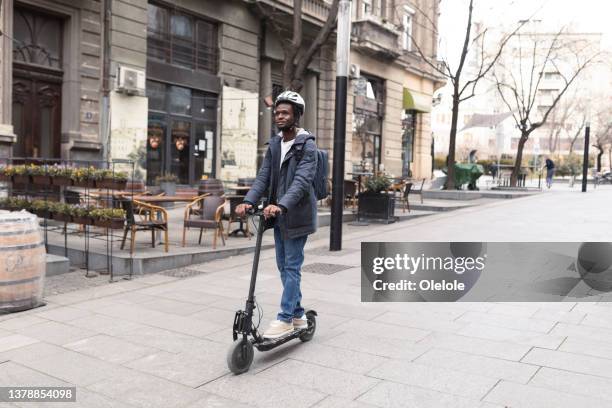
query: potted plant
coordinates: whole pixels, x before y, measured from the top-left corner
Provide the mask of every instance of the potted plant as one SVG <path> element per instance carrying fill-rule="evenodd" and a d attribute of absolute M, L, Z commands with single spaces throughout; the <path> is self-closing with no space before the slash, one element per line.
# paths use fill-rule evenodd
<path fill-rule="evenodd" d="M 72 206 L 72 219 L 74 223 L 86 225 L 92 225 L 93 221 L 90 215 L 92 208 L 91 206 L 81 205 Z"/>
<path fill-rule="evenodd" d="M 42 166 L 31 164 L 27 168 L 27 172 L 31 177 L 33 184 L 38 185 L 50 185 L 51 183 L 49 174 L 46 166 Z"/>
<path fill-rule="evenodd" d="M 116 172 L 110 169 L 99 170 L 99 177 L 97 178 L 96 185 L 99 188 L 103 188 L 121 190 L 125 189 L 127 183 L 128 177 L 126 172 Z"/>
<path fill-rule="evenodd" d="M 0 166 L 0 181 L 11 181 L 12 177 L 12 167 L 8 166 Z"/>
<path fill-rule="evenodd" d="M 50 203 L 50 210 L 52 214 L 53 219 L 59 221 L 68 222 L 72 222 L 72 209 L 70 205 L 63 203 L 56 202 L 54 203 Z"/>
<path fill-rule="evenodd" d="M 72 186 L 73 183 L 72 176 L 73 169 L 66 166 L 62 166 L 55 164 L 55 165 L 48 167 L 49 173 L 52 179 L 52 184 L 58 186 Z"/>
<path fill-rule="evenodd" d="M 394 213 L 395 203 L 394 195 L 386 193 L 391 185 L 391 181 L 387 176 L 382 173 L 378 173 L 368 179 L 365 184 L 365 191 L 359 194 L 358 199 L 358 215 L 359 219 L 365 219 L 373 221 L 379 221 L 385 223 L 390 223 L 395 221 Z"/>
<path fill-rule="evenodd" d="M 13 181 L 14 183 L 23 184 L 28 184 L 31 182 L 27 167 L 24 165 L 18 165 L 13 167 Z"/>
<path fill-rule="evenodd" d="M 47 219 L 51 218 L 50 215 L 50 204 L 48 201 L 44 200 L 34 200 L 31 204 L 30 208 L 31 212 L 42 218 L 47 218 Z"/>
<path fill-rule="evenodd" d="M 120 209 L 110 208 L 96 208 L 91 211 L 90 214 L 94 220 L 94 225 L 107 228 L 115 229 L 119 229 L 123 228 L 125 219 L 125 214 L 124 210 Z"/>
<path fill-rule="evenodd" d="M 31 203 L 27 200 L 16 197 L 8 197 L 10 198 L 6 198 L 4 204 L 4 208 L 10 211 L 18 211 L 23 209 L 30 210 Z"/>
<path fill-rule="evenodd" d="M 164 172 L 163 174 L 155 178 L 156 183 L 160 186 L 161 190 L 166 193 L 166 195 L 176 195 L 176 184 L 178 181 L 178 177 L 173 174 Z"/>
<path fill-rule="evenodd" d="M 96 170 L 92 167 L 81 167 L 74 169 L 71 175 L 71 179 L 73 180 L 73 185 L 78 187 L 91 188 L 95 188 L 94 174 Z"/>

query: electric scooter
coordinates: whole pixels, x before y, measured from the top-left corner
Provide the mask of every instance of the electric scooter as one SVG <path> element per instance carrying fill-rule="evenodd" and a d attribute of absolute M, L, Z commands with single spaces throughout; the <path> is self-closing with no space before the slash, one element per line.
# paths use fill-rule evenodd
<path fill-rule="evenodd" d="M 316 311 L 310 309 L 305 313 L 307 318 L 307 327 L 302 329 L 295 329 L 282 337 L 271 339 L 263 338 L 258 329 L 253 322 L 253 316 L 256 304 L 254 295 L 263 234 L 266 227 L 263 212 L 266 203 L 262 203 L 256 208 L 249 209 L 247 213 L 252 216 L 259 218 L 256 243 L 249 292 L 244 311 L 239 309 L 235 314 L 233 326 L 233 337 L 234 341 L 227 354 L 227 363 L 231 372 L 238 374 L 248 371 L 253 360 L 255 347 L 260 351 L 267 351 L 275 348 L 291 340 L 298 338 L 303 342 L 307 342 L 313 338 L 316 328 Z"/>

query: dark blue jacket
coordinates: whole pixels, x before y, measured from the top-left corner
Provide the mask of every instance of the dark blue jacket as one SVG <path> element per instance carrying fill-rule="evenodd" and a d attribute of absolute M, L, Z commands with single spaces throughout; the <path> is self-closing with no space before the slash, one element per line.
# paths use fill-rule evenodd
<path fill-rule="evenodd" d="M 282 136 L 276 135 L 271 138 L 264 160 L 255 181 L 245 198 L 245 202 L 255 205 L 267 191 L 269 203 L 277 205 L 287 210 L 278 216 L 276 222 L 281 229 L 283 237 L 291 239 L 314 233 L 317 227 L 317 209 L 313 183 L 317 166 L 317 149 L 314 136 L 302 130 L 296 137 L 293 144 L 280 165 L 281 145 Z"/>

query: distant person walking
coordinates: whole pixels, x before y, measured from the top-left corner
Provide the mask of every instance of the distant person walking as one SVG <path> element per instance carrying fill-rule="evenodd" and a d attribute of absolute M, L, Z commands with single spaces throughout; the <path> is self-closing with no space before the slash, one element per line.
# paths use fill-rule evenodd
<path fill-rule="evenodd" d="M 555 170 L 555 165 L 553 161 L 548 157 L 546 157 L 545 164 L 542 170 L 545 166 L 546 170 L 546 182 L 547 188 L 551 188 Z"/>

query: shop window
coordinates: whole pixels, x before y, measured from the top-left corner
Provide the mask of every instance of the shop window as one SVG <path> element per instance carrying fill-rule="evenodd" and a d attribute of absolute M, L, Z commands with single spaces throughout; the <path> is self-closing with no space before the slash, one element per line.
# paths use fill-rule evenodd
<path fill-rule="evenodd" d="M 416 137 L 417 123 L 417 112 L 413 110 L 402 111 L 402 177 L 410 177 L 411 175 L 410 165 L 414 160 L 414 145 Z"/>
<path fill-rule="evenodd" d="M 147 95 L 149 99 L 148 131 L 147 148 L 147 185 L 155 184 L 155 178 L 166 173 L 171 173 L 177 176 L 180 184 L 192 184 L 203 176 L 214 177 L 215 163 L 215 143 L 217 108 L 217 95 L 154 81 L 147 81 Z"/>

